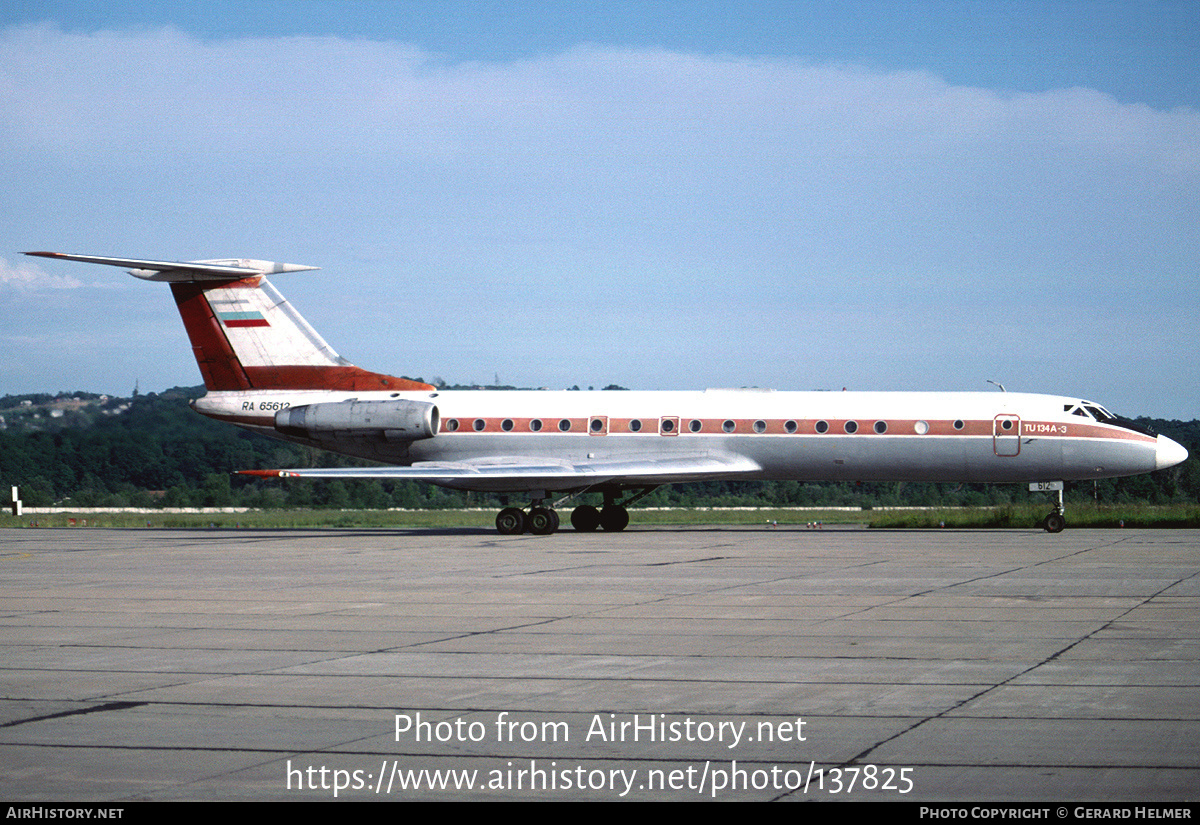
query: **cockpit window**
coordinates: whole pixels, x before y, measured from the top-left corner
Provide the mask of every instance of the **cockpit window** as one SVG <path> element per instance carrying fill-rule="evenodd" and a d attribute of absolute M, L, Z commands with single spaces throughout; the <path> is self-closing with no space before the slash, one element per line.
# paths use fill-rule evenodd
<path fill-rule="evenodd" d="M 1151 436 L 1155 435 L 1154 431 L 1142 424 L 1114 415 L 1101 405 L 1088 401 L 1081 401 L 1074 405 L 1065 405 L 1064 409 L 1068 410 L 1073 414 L 1093 418 L 1100 422 L 1121 427 Z"/>

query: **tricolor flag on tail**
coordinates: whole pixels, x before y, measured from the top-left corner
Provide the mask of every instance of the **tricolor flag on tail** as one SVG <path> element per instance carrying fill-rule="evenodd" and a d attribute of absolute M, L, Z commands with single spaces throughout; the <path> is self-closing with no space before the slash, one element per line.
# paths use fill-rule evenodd
<path fill-rule="evenodd" d="M 251 327 L 261 327 L 270 326 L 269 322 L 259 311 L 217 312 L 217 317 L 226 328 Z"/>

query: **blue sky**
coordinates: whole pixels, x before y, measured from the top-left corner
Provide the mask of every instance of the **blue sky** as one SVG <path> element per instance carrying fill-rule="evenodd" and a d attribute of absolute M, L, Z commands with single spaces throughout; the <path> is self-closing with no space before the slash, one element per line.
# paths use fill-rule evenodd
<path fill-rule="evenodd" d="M 1121 412 L 1188 419 L 1200 416 L 1197 275 L 1200 245 L 1200 3 L 714 3 L 578 3 L 266 2 L 245 3 L 9 3 L 0 8 L 0 193 L 0 392 L 156 390 L 200 381 L 167 290 L 113 270 L 23 257 L 29 249 L 169 259 L 251 257 L 320 266 L 322 271 L 277 277 L 274 282 L 340 353 L 367 368 L 429 378 L 553 387 L 616 383 L 643 390 L 753 385 L 792 389 L 988 390 L 987 378 L 1016 389 L 1088 396 Z"/>

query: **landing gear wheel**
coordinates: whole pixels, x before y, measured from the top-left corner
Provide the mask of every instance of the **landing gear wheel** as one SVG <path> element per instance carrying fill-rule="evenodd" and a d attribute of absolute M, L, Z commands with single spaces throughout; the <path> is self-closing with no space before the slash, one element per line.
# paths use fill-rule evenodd
<path fill-rule="evenodd" d="M 1065 518 L 1062 514 L 1055 512 L 1046 516 L 1043 522 L 1043 526 L 1046 532 L 1053 533 L 1057 533 L 1062 532 L 1066 525 Z"/>
<path fill-rule="evenodd" d="M 625 507 L 620 505 L 607 505 L 602 510 L 600 514 L 600 525 L 605 531 L 616 532 L 624 530 L 627 526 L 629 522 L 629 514 Z"/>
<path fill-rule="evenodd" d="M 496 518 L 496 528 L 499 533 L 505 535 L 519 535 L 524 533 L 527 528 L 525 513 L 520 508 L 509 507 L 500 511 Z"/>
<path fill-rule="evenodd" d="M 601 525 L 601 515 L 600 510 L 593 506 L 589 505 L 581 505 L 572 511 L 570 519 L 572 525 L 575 530 L 579 532 L 593 532 Z"/>
<path fill-rule="evenodd" d="M 528 515 L 529 529 L 531 533 L 539 535 L 549 535 L 556 531 L 559 525 L 559 519 L 557 513 L 552 509 L 541 507 L 533 507 Z"/>

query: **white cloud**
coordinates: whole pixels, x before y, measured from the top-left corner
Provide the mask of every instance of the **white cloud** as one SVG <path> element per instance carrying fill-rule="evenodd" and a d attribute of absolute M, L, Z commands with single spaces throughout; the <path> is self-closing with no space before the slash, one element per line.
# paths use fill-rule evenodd
<path fill-rule="evenodd" d="M 925 71 L 883 72 L 845 65 L 589 46 L 508 62 L 452 62 L 403 43 L 321 37 L 201 39 L 173 30 L 77 33 L 37 25 L 0 30 L 0 184 L 11 200 L 0 213 L 0 234 L 32 247 L 146 257 L 270 257 L 323 266 L 328 272 L 279 284 L 337 348 L 375 368 L 457 377 L 529 369 L 528 384 L 609 382 L 637 385 L 669 361 L 675 386 L 737 385 L 750 358 L 736 344 L 771 355 L 752 381 L 784 387 L 824 384 L 816 372 L 869 374 L 889 346 L 936 354 L 951 335 L 955 362 L 899 357 L 885 367 L 893 384 L 934 388 L 953 370 L 988 372 L 989 358 L 1052 355 L 1048 385 L 1081 368 L 1060 334 L 1065 316 L 1092 334 L 1087 354 L 1130 352 L 1140 318 L 1156 317 L 1164 330 L 1193 322 L 1200 253 L 1200 112 L 1188 106 L 1164 111 L 1083 88 L 1014 93 L 954 85 Z M 0 282 L 21 289 L 80 286 L 80 281 L 18 264 L 0 269 Z M 1157 362 L 1123 365 L 1122 374 L 1195 373 L 1195 349 L 1180 345 Z M 161 336 L 147 337 L 142 350 L 165 371 L 194 373 L 185 348 L 164 357 Z M 363 336 L 363 315 L 373 327 L 405 318 L 404 346 L 387 335 Z M 881 319 L 905 336 L 904 343 L 873 334 Z M 140 313 L 145 285 L 132 283 L 130 313 Z M 1002 347 L 988 324 L 998 318 L 1011 325 Z M 481 364 L 479 349 L 500 353 Z"/>
<path fill-rule="evenodd" d="M 4 258 L 0 257 L 0 285 L 23 292 L 30 292 L 48 289 L 74 289 L 84 286 L 83 282 L 71 276 L 53 275 L 46 272 L 34 263 L 22 260 L 12 265 Z"/>
<path fill-rule="evenodd" d="M 10 28 L 0 34 L 0 66 L 8 80 L 0 90 L 5 131 L 28 148 L 89 155 L 134 149 L 139 157 L 178 153 L 215 156 L 231 152 L 278 159 L 280 152 L 303 152 L 306 162 L 353 158 L 483 158 L 533 150 L 553 163 L 578 159 L 640 161 L 670 159 L 694 169 L 717 153 L 744 160 L 803 163 L 802 151 L 827 161 L 886 156 L 892 159 L 1005 146 L 1016 151 L 1033 139 L 1083 150 L 1103 150 L 1196 168 L 1200 112 L 1187 108 L 1161 112 L 1082 88 L 1013 95 L 949 84 L 923 72 L 878 73 L 851 66 L 814 66 L 782 59 L 718 58 L 661 51 L 582 47 L 562 53 L 508 63 L 449 63 L 406 44 L 321 37 L 202 40 L 171 30 L 70 34 L 45 25 Z"/>

